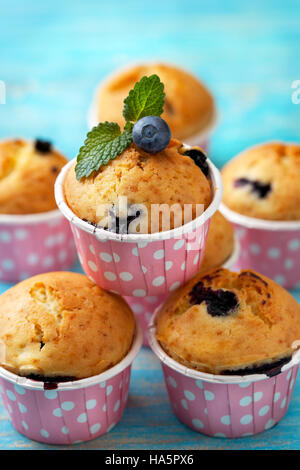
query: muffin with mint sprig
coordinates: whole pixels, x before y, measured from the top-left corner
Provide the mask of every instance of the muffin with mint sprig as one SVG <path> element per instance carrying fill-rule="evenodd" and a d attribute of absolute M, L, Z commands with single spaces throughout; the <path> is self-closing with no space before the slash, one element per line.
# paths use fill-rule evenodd
<path fill-rule="evenodd" d="M 208 167 L 205 154 L 199 148 L 187 149 L 180 142 L 171 138 L 171 133 L 168 125 L 160 116 L 163 111 L 165 94 L 163 85 L 157 75 L 141 78 L 124 101 L 123 115 L 126 122 L 122 133 L 118 123 L 108 122 L 101 123 L 88 133 L 84 146 L 80 149 L 76 164 L 70 167 L 64 183 L 64 192 L 67 204 L 78 217 L 96 226 L 120 233 L 153 233 L 175 228 L 199 216 L 199 204 L 204 211 L 209 205 L 212 198 Z M 165 204 L 169 207 L 176 205 L 178 213 L 171 211 L 168 227 L 161 219 L 154 221 L 151 215 L 151 207 L 155 205 Z M 191 212 L 188 218 L 183 219 L 182 210 L 186 204 L 191 204 Z M 120 197 L 128 200 L 122 207 L 120 204 Z"/>

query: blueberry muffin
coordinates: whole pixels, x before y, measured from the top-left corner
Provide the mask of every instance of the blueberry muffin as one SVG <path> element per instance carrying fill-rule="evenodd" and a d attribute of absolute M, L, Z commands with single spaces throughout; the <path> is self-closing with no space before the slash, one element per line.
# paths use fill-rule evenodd
<path fill-rule="evenodd" d="M 181 140 L 185 140 L 200 132 L 211 123 L 214 113 L 214 101 L 212 96 L 203 84 L 195 77 L 189 73 L 179 68 L 161 63 L 150 63 L 133 66 L 116 73 L 100 85 L 96 98 L 95 106 L 98 122 L 103 121 L 113 121 L 118 123 L 122 127 L 124 123 L 122 116 L 123 101 L 134 84 L 144 76 L 149 76 L 153 74 L 157 74 L 165 85 L 166 97 L 164 111 L 162 118 L 166 120 L 170 127 L 173 136 Z"/>
<path fill-rule="evenodd" d="M 67 381 L 89 377 L 103 372 L 121 361 L 128 352 L 132 344 L 135 328 L 134 316 L 126 302 L 119 296 L 105 291 L 91 282 L 88 278 L 81 274 L 65 272 L 54 272 L 35 276 L 16 285 L 1 295 L 0 306 L 0 362 L 3 367 L 16 374 L 37 380 L 50 381 Z"/>
<path fill-rule="evenodd" d="M 241 214 L 256 218 L 270 220 L 300 220 L 300 188 L 299 184 L 300 166 L 300 145 L 280 142 L 271 142 L 250 148 L 240 154 L 226 165 L 222 171 L 224 186 L 224 202 L 227 207 Z"/>
<path fill-rule="evenodd" d="M 220 266 L 225 263 L 232 253 L 234 248 L 234 231 L 232 225 L 218 210 L 211 219 L 206 244 L 204 257 L 200 267 L 200 272 L 204 272 Z"/>
<path fill-rule="evenodd" d="M 17 214 L 21 215 L 39 213 L 50 211 L 56 209 L 56 204 L 54 196 L 54 184 L 57 176 L 61 169 L 67 162 L 66 158 L 52 148 L 51 143 L 43 140 L 30 141 L 26 141 L 22 139 L 4 140 L 0 142 L 0 214 Z"/>
<path fill-rule="evenodd" d="M 157 319 L 157 338 L 164 350 L 174 359 L 190 368 L 213 374 L 238 375 L 261 373 L 274 374 L 277 369 L 290 360 L 293 350 L 292 346 L 294 341 L 300 339 L 300 306 L 288 292 L 273 281 L 253 271 L 247 270 L 236 273 L 220 268 L 202 275 L 198 275 L 171 295 L 160 309 Z"/>
<path fill-rule="evenodd" d="M 75 165 L 71 166 L 65 178 L 64 185 L 65 198 L 68 205 L 78 217 L 94 225 L 121 233 L 133 232 L 142 233 L 153 233 L 170 229 L 183 225 L 197 216 L 208 207 L 212 198 L 209 176 L 209 168 L 205 156 L 199 148 L 185 148 L 179 141 L 172 139 L 169 144 L 162 152 L 154 154 L 147 153 L 139 148 L 132 144 L 119 156 L 86 178 L 76 180 Z M 150 216 L 154 214 L 152 205 L 162 205 L 167 205 L 169 209 L 173 206 L 174 210 L 170 211 L 170 217 L 165 218 L 166 226 L 161 216 L 157 217 Z M 190 204 L 191 210 L 183 219 L 184 204 Z M 127 205 L 123 208 L 119 200 L 123 197 L 127 197 Z M 110 222 L 115 219 L 115 228 Z"/>

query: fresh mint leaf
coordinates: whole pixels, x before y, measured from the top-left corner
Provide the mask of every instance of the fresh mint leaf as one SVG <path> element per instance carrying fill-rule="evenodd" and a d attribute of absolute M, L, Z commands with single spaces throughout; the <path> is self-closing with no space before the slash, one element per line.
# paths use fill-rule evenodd
<path fill-rule="evenodd" d="M 80 148 L 75 169 L 77 181 L 81 179 L 81 178 L 90 176 L 94 171 L 98 171 L 102 165 L 107 165 L 110 160 L 114 159 L 124 151 L 132 142 L 132 138 L 131 131 L 124 130 L 122 134 L 118 123 L 108 122 L 104 123 L 100 123 L 89 132 L 83 146 Z"/>
<path fill-rule="evenodd" d="M 154 74 L 148 77 L 144 76 L 140 81 L 135 84 L 134 88 L 130 91 L 128 96 L 124 101 L 123 115 L 126 121 L 131 122 L 136 122 L 140 119 L 146 116 L 160 116 L 163 111 L 165 94 L 164 91 L 164 86 L 157 75 Z"/>

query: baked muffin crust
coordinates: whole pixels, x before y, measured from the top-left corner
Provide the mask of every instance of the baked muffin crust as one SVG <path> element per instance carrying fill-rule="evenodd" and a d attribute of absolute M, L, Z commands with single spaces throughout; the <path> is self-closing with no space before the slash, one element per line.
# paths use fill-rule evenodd
<path fill-rule="evenodd" d="M 292 343 L 300 338 L 300 306 L 288 292 L 271 280 L 253 271 L 247 270 L 236 273 L 220 268 L 203 275 L 199 274 L 184 286 L 171 294 L 158 313 L 157 322 L 157 338 L 166 352 L 174 359 L 190 368 L 214 374 L 241 373 L 241 369 L 251 373 L 251 369 L 262 366 L 266 368 L 271 364 L 290 357 L 293 351 Z"/>
<path fill-rule="evenodd" d="M 21 376 L 45 378 L 45 379 L 70 377 L 80 379 L 99 374 L 121 361 L 131 347 L 135 328 L 134 316 L 128 305 L 120 296 L 105 291 L 91 282 L 88 278 L 81 274 L 65 272 L 54 272 L 36 276 L 18 284 L 1 295 L 0 302 L 0 362 L 3 367 Z"/>

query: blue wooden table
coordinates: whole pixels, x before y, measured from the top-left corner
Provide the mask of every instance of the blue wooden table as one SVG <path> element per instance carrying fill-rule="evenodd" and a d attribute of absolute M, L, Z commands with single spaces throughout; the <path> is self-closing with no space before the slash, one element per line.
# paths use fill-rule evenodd
<path fill-rule="evenodd" d="M 211 0 L 207 2 L 196 0 L 107 1 L 45 0 L 41 2 L 30 0 L 1 2 L 0 27 L 0 79 L 6 88 L 6 104 L 0 104 L 0 136 L 49 137 L 69 158 L 74 157 L 86 134 L 86 115 L 95 85 L 110 71 L 131 61 L 159 59 L 180 64 L 199 75 L 215 94 L 220 114 L 220 120 L 211 147 L 211 157 L 219 167 L 239 151 L 250 145 L 269 139 L 282 139 L 300 142 L 300 104 L 292 103 L 292 83 L 300 79 L 300 1 L 269 1 Z M 89 443 L 76 445 L 81 449 L 261 449 L 300 449 L 300 379 L 296 385 L 294 397 L 287 415 L 276 427 L 260 435 L 236 440 L 209 438 L 194 432 L 179 423 L 172 413 L 168 401 L 159 364 L 148 349 L 143 349 L 134 364 L 129 405 L 120 424 L 108 434 Z M 15 432 L 8 420 L 4 409 L 0 404 L 0 449 L 39 449 L 56 448 L 32 442 Z M 8 285 L 0 284 L 0 291 L 7 289 Z M 293 292 L 300 302 L 300 293 Z"/>

